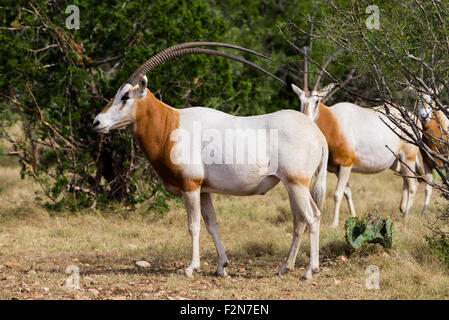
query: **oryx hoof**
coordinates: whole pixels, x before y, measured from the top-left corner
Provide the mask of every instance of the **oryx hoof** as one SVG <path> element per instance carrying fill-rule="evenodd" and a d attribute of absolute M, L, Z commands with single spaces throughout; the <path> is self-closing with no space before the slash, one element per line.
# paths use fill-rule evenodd
<path fill-rule="evenodd" d="M 193 272 L 198 269 L 196 269 L 192 267 L 189 267 L 185 269 L 185 272 L 184 272 L 187 277 L 192 278 L 193 278 Z"/>
<path fill-rule="evenodd" d="M 219 277 L 227 277 L 227 273 L 226 270 L 222 269 L 224 270 L 216 270 L 213 274 L 214 276 Z"/>
<path fill-rule="evenodd" d="M 309 268 L 306 272 L 300 279 L 303 281 L 311 280 L 312 278 L 313 273 Z"/>
<path fill-rule="evenodd" d="M 282 276 L 289 272 L 289 271 L 293 270 L 293 268 L 289 268 L 286 264 L 282 265 L 278 272 L 275 274 L 278 276 Z"/>
<path fill-rule="evenodd" d="M 319 267 L 315 268 L 309 268 L 306 272 L 301 278 L 301 280 L 305 281 L 308 280 L 312 280 L 313 276 L 314 273 L 318 273 L 320 271 Z"/>

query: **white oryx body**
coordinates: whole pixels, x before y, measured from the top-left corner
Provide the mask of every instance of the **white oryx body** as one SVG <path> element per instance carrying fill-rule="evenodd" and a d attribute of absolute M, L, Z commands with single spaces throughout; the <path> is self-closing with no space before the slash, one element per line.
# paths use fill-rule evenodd
<path fill-rule="evenodd" d="M 310 237 L 310 264 L 304 278 L 310 279 L 314 270 L 318 269 L 320 211 L 318 207 L 322 205 L 325 192 L 328 151 L 326 139 L 317 126 L 304 115 L 295 111 L 287 110 L 265 115 L 248 117 L 236 117 L 211 109 L 198 107 L 182 109 L 175 109 L 156 99 L 147 88 L 147 78 L 143 76 L 138 86 L 132 87 L 128 83 L 121 87 L 114 98 L 94 120 L 94 125 L 98 131 L 103 132 L 132 124 L 138 142 L 143 152 L 159 175 L 167 190 L 174 194 L 183 196 L 187 210 L 189 230 L 192 238 L 192 262 L 185 272 L 189 276 L 200 267 L 199 244 L 200 217 L 203 216 L 207 229 L 212 236 L 218 253 L 218 262 L 217 275 L 226 276 L 227 257 L 219 238 L 217 223 L 210 193 L 220 193 L 234 195 L 253 195 L 264 194 L 281 181 L 288 191 L 294 223 L 293 240 L 288 258 L 278 273 L 282 274 L 293 268 L 304 228 L 308 226 Z M 266 133 L 267 141 L 257 140 L 257 148 L 262 147 L 263 161 L 238 163 L 234 160 L 224 162 L 232 149 L 237 148 L 234 142 L 229 144 L 225 137 L 227 131 L 234 132 L 238 136 L 241 131 L 257 132 L 261 131 Z M 309 190 L 309 183 L 316 173 L 317 177 L 311 196 Z M 249 145 L 245 150 L 249 157 L 256 157 Z M 222 137 L 224 144 L 216 143 Z M 273 139 L 269 132 L 275 132 Z M 239 156 L 239 152 L 235 151 L 235 157 Z M 211 150 L 214 150 L 213 155 L 211 162 Z M 201 138 L 199 143 L 195 136 Z"/>
<path fill-rule="evenodd" d="M 202 160 L 200 164 L 184 164 L 185 175 L 203 181 L 201 186 L 202 192 L 220 193 L 234 195 L 245 195 L 264 194 L 276 185 L 282 177 L 284 173 L 297 171 L 297 176 L 302 176 L 307 173 L 303 178 L 309 181 L 316 169 L 316 160 L 313 156 L 321 154 L 322 144 L 314 145 L 305 141 L 301 146 L 295 145 L 296 141 L 289 140 L 294 136 L 300 134 L 305 140 L 318 141 L 316 126 L 296 111 L 290 110 L 285 110 L 266 115 L 243 117 L 233 116 L 214 109 L 199 107 L 179 109 L 179 129 L 185 130 L 193 137 L 195 128 L 202 130 L 199 135 L 203 136 L 201 148 L 201 156 Z M 247 156 L 252 156 L 251 151 L 256 151 L 261 149 L 267 161 L 252 161 L 255 163 L 248 163 Z M 257 139 L 257 132 L 275 133 L 276 145 L 270 146 L 270 139 Z M 238 156 L 236 148 L 239 143 L 245 147 L 243 163 L 235 163 Z M 174 147 L 180 149 L 183 142 L 180 138 Z M 272 150 L 274 159 L 270 159 L 270 148 L 277 148 L 277 150 Z M 212 159 L 208 160 L 209 156 L 214 151 L 221 154 L 214 154 Z M 233 137 L 226 141 L 226 132 Z M 252 150 L 245 143 L 251 144 L 256 148 Z M 312 158 L 303 156 L 309 152 Z M 226 158 L 231 159 L 230 163 L 226 163 Z M 179 194 L 180 190 L 172 190 Z M 194 155 L 189 155 L 192 160 Z M 257 141 L 259 145 L 254 146 Z M 206 148 L 212 151 L 207 152 Z M 260 143 L 265 143 L 264 147 Z"/>
<path fill-rule="evenodd" d="M 383 121 L 393 128 L 395 125 L 377 108 L 367 109 L 351 103 L 338 103 L 328 108 L 333 117 L 331 121 L 335 121 L 341 129 L 342 136 L 348 145 L 348 150 L 353 150 L 352 171 L 358 173 L 364 173 L 368 174 L 381 172 L 389 168 L 395 168 L 398 161 L 395 155 L 389 149 L 397 152 L 395 153 L 406 153 L 404 143 Z M 332 163 L 332 167 L 327 170 L 337 170 L 338 163 Z"/>
<path fill-rule="evenodd" d="M 418 148 L 401 140 L 387 125 L 394 129 L 395 125 L 385 115 L 381 113 L 382 107 L 370 109 L 361 107 L 351 103 L 338 103 L 330 107 L 325 106 L 320 100 L 333 88 L 333 84 L 320 91 L 313 91 L 309 97 L 298 87 L 292 84 L 293 91 L 298 95 L 301 103 L 301 109 L 311 120 L 315 121 L 326 137 L 329 148 L 329 159 L 328 170 L 336 174 L 338 178 L 337 188 L 334 194 L 335 207 L 332 226 L 336 227 L 338 223 L 340 206 L 343 195 L 347 198 L 349 208 L 352 216 L 356 216 L 348 181 L 351 171 L 362 173 L 377 173 L 387 169 L 391 169 L 404 175 L 404 183 L 400 209 L 404 216 L 408 214 L 415 198 L 417 187 L 417 180 L 410 177 L 414 171 L 417 160 Z M 391 112 L 396 112 L 391 107 Z M 397 155 L 401 161 L 397 161 Z M 401 134 L 398 128 L 397 133 Z"/>

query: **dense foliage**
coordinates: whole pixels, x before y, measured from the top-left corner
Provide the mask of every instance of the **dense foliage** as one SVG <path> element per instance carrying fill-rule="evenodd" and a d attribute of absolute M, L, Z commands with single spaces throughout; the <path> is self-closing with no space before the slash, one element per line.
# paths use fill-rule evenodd
<path fill-rule="evenodd" d="M 139 64 L 155 53 L 169 46 L 183 42 L 200 40 L 230 42 L 256 49 L 275 58 L 275 62 L 262 61 L 251 56 L 242 55 L 274 72 L 282 73 L 280 62 L 290 48 L 281 38 L 274 26 L 286 21 L 300 1 L 232 1 L 228 3 L 201 0 L 151 1 L 134 0 L 97 2 L 93 1 L 11 1 L 3 5 L 0 18 L 0 66 L 1 124 L 0 135 L 12 144 L 23 168 L 23 174 L 32 176 L 39 182 L 53 206 L 86 207 L 115 199 L 123 203 L 131 204 L 152 198 L 152 203 L 160 203 L 166 196 L 154 173 L 143 158 L 128 131 L 113 132 L 103 137 L 92 130 L 92 119 Z M 163 65 L 149 75 L 149 89 L 165 102 L 176 107 L 200 105 L 242 115 L 257 114 L 288 107 L 296 107 L 291 98 L 285 95 L 285 88 L 266 76 L 236 63 L 221 58 L 204 56 L 189 56 Z M 70 13 L 66 13 L 67 6 L 73 4 L 80 8 L 80 29 L 67 29 L 66 22 Z M 7 129 L 16 121 L 23 127 L 24 137 L 10 136 Z"/>

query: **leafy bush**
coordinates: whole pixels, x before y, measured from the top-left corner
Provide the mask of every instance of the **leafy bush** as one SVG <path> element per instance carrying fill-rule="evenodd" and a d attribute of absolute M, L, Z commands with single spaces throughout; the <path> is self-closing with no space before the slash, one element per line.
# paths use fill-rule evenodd
<path fill-rule="evenodd" d="M 218 40 L 218 35 L 226 29 L 223 20 L 212 17 L 205 3 L 198 1 L 130 1 L 124 5 L 120 0 L 93 4 L 87 1 L 30 2 L 19 1 L 8 7 L 2 18 L 2 24 L 11 27 L 0 34 L 2 45 L 0 49 L 0 92 L 5 100 L 0 106 L 2 111 L 13 107 L 22 122 L 26 139 L 14 139 L 1 129 L 0 134 L 11 142 L 18 153 L 22 167 L 22 176 L 28 175 L 39 181 L 54 208 L 63 206 L 75 209 L 114 200 L 132 205 L 151 198 L 156 204 L 167 197 L 167 193 L 159 187 L 157 177 L 138 151 L 133 138 L 127 131 L 115 132 L 103 137 L 92 130 L 91 122 L 94 117 L 137 66 L 153 54 L 169 46 L 185 41 L 203 39 Z M 235 95 L 238 89 L 246 84 L 231 80 L 228 61 L 203 57 L 187 57 L 185 62 L 192 67 L 182 68 L 180 63 L 169 63 L 150 75 L 151 88 L 168 88 L 166 102 L 175 105 L 190 105 L 198 101 L 207 101 L 211 96 L 226 97 Z M 65 9 L 70 3 L 80 7 L 80 30 L 68 30 L 65 25 L 66 14 Z M 0 117 L 2 128 L 7 128 L 12 121 L 6 117 Z M 193 90 L 195 77 L 205 84 L 197 90 Z M 220 91 L 212 85 L 220 82 Z"/>
<path fill-rule="evenodd" d="M 435 256 L 449 267 L 449 206 L 440 203 L 438 211 L 439 210 L 436 221 L 428 228 L 432 231 L 431 235 L 425 237 L 430 249 L 434 256 Z"/>
<path fill-rule="evenodd" d="M 431 237 L 427 236 L 426 240 L 430 248 L 432 253 L 440 260 L 446 264 L 449 268 L 449 239 L 446 235 L 440 234 Z"/>
<path fill-rule="evenodd" d="M 22 165 L 22 176 L 29 176 L 39 182 L 50 201 L 49 207 L 75 209 L 102 204 L 113 201 L 132 206 L 140 202 L 150 200 L 147 205 L 160 207 L 168 195 L 160 185 L 157 176 L 139 151 L 131 134 L 126 129 L 103 136 L 92 130 L 91 121 L 138 65 L 160 50 L 179 43 L 200 40 L 230 42 L 250 47 L 268 54 L 276 50 L 275 62 L 259 61 L 261 65 L 275 72 L 290 49 L 277 32 L 275 24 L 286 22 L 294 7 L 305 2 L 281 0 L 216 2 L 199 0 L 149 1 L 142 0 L 93 2 L 80 0 L 43 2 L 18 0 L 1 9 L 0 22 L 3 27 L 0 35 L 0 137 L 12 143 Z M 271 79 L 240 64 L 219 57 L 202 56 L 189 56 L 164 64 L 148 75 L 150 89 L 158 98 L 175 107 L 185 107 L 201 105 L 243 115 L 257 114 L 297 105 L 292 98 L 285 96 L 285 89 Z M 80 10 L 80 29 L 68 30 L 65 23 L 69 15 L 64 11 L 68 5 L 77 5 Z M 24 137 L 18 138 L 10 136 L 6 129 L 18 119 L 23 127 Z M 232 20 L 227 14 L 231 11 L 237 13 Z M 244 58 L 256 59 L 243 54 Z"/>

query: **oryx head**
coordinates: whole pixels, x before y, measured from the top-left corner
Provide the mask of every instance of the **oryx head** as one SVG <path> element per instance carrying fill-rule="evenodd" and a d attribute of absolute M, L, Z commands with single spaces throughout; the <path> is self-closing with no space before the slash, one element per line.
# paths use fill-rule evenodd
<path fill-rule="evenodd" d="M 431 120 L 433 112 L 436 108 L 436 102 L 432 96 L 422 90 L 419 91 L 413 87 L 408 87 L 408 91 L 417 99 L 418 117 L 421 122 L 426 123 Z M 444 85 L 442 85 L 435 91 L 435 95 L 439 95 L 442 90 L 444 89 Z"/>
<path fill-rule="evenodd" d="M 136 108 L 136 100 L 146 97 L 147 78 L 144 74 L 137 84 L 133 86 L 129 83 L 125 83 L 120 87 L 115 96 L 103 109 L 95 118 L 93 124 L 94 127 L 97 131 L 106 133 L 110 130 L 115 129 L 119 129 L 127 126 L 135 122 Z"/>
<path fill-rule="evenodd" d="M 292 89 L 298 97 L 300 101 L 300 112 L 302 112 L 309 117 L 313 121 L 317 121 L 319 114 L 319 106 L 320 100 L 324 99 L 333 89 L 337 85 L 334 83 L 330 84 L 324 88 L 318 91 L 319 84 L 325 69 L 330 62 L 334 56 L 338 55 L 342 50 L 339 50 L 330 56 L 325 63 L 323 67 L 318 75 L 311 93 L 308 89 L 308 59 L 306 51 L 307 47 L 304 47 L 304 90 L 300 89 L 299 87 L 292 83 L 291 84 Z"/>
<path fill-rule="evenodd" d="M 335 83 L 330 84 L 321 90 L 317 91 L 317 90 L 310 92 L 301 89 L 293 83 L 291 85 L 292 89 L 298 97 L 300 101 L 300 111 L 309 117 L 313 121 L 317 121 L 319 114 L 319 105 L 320 101 L 328 95 L 336 85 Z"/>
<path fill-rule="evenodd" d="M 189 54 L 203 54 L 219 56 L 238 61 L 255 68 L 280 81 L 285 85 L 285 82 L 262 68 L 244 59 L 222 52 L 208 49 L 196 48 L 201 46 L 222 47 L 235 49 L 256 55 L 267 59 L 271 59 L 261 54 L 246 48 L 224 43 L 208 42 L 190 42 L 177 45 L 166 49 L 153 56 L 139 67 L 119 89 L 114 97 L 95 118 L 93 124 L 94 128 L 101 132 L 107 132 L 112 129 L 119 129 L 135 122 L 136 116 L 137 100 L 144 99 L 147 93 L 147 79 L 145 75 L 158 66 L 170 60 Z"/>
<path fill-rule="evenodd" d="M 434 102 L 430 95 L 426 94 L 420 94 L 420 97 L 417 104 L 418 106 L 418 114 L 419 120 L 425 123 L 429 121 L 430 121 L 431 117 L 432 117 L 432 113 L 435 107 L 435 100 Z"/>

